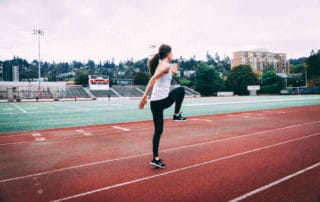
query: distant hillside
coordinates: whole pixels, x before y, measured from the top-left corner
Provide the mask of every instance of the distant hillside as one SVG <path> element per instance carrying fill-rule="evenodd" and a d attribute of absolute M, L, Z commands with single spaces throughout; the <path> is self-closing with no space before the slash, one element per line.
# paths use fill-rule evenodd
<path fill-rule="evenodd" d="M 299 57 L 301 58 L 291 59 L 289 60 L 290 64 L 294 65 L 301 64 L 301 63 L 306 61 L 308 58 L 309 57 Z"/>

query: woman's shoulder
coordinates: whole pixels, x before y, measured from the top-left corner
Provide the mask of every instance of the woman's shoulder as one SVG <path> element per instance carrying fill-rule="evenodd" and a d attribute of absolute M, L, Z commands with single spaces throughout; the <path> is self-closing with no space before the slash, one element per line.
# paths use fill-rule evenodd
<path fill-rule="evenodd" d="M 161 68 L 168 69 L 171 67 L 171 64 L 165 61 L 160 61 L 159 65 Z"/>

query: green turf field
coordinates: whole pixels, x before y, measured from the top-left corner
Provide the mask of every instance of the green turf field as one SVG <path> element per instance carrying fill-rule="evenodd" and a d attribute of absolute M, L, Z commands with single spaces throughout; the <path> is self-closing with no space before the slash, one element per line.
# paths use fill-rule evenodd
<path fill-rule="evenodd" d="M 149 105 L 143 110 L 139 110 L 137 107 L 139 100 L 120 99 L 111 99 L 111 101 L 84 101 L 46 102 L 14 103 L 4 103 L 0 104 L 0 132 L 41 129 L 85 125 L 90 125 L 108 123 L 133 121 L 142 120 L 151 120 L 151 114 Z M 245 111 L 253 110 L 279 108 L 297 106 L 316 105 L 320 105 L 320 95 L 310 95 L 306 96 L 276 96 L 234 97 L 220 97 L 198 98 L 186 98 L 183 105 L 183 111 L 186 116 L 197 115 L 216 114 Z M 166 109 L 165 117 L 171 117 L 173 108 Z"/>

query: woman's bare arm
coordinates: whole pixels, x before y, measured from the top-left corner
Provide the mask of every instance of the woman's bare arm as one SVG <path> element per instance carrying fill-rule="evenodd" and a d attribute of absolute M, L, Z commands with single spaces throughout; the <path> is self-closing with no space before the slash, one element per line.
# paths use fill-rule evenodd
<path fill-rule="evenodd" d="M 155 73 L 150 79 L 147 86 L 143 96 L 140 102 L 139 107 L 141 109 L 143 109 L 145 104 L 147 103 L 147 96 L 148 96 L 156 81 L 161 76 L 171 70 L 169 65 L 160 65 L 157 69 Z"/>

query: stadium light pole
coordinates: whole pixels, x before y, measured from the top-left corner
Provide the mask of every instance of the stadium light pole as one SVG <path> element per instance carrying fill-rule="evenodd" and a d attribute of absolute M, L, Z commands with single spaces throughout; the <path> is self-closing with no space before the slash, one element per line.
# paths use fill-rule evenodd
<path fill-rule="evenodd" d="M 40 61 L 41 63 L 40 54 L 40 36 L 43 36 L 44 34 L 44 32 L 40 29 L 35 29 L 37 30 L 33 30 L 33 34 L 38 35 L 38 89 L 40 93 L 40 86 L 41 72 L 41 68 Z"/>
<path fill-rule="evenodd" d="M 286 88 L 287 90 L 288 80 L 288 66 L 290 65 L 288 61 L 287 64 L 285 66 L 285 73 L 286 71 L 285 76 L 285 82 Z"/>
<path fill-rule="evenodd" d="M 305 84 L 306 88 L 308 85 L 307 82 L 308 84 L 307 77 L 307 69 L 305 69 Z"/>

